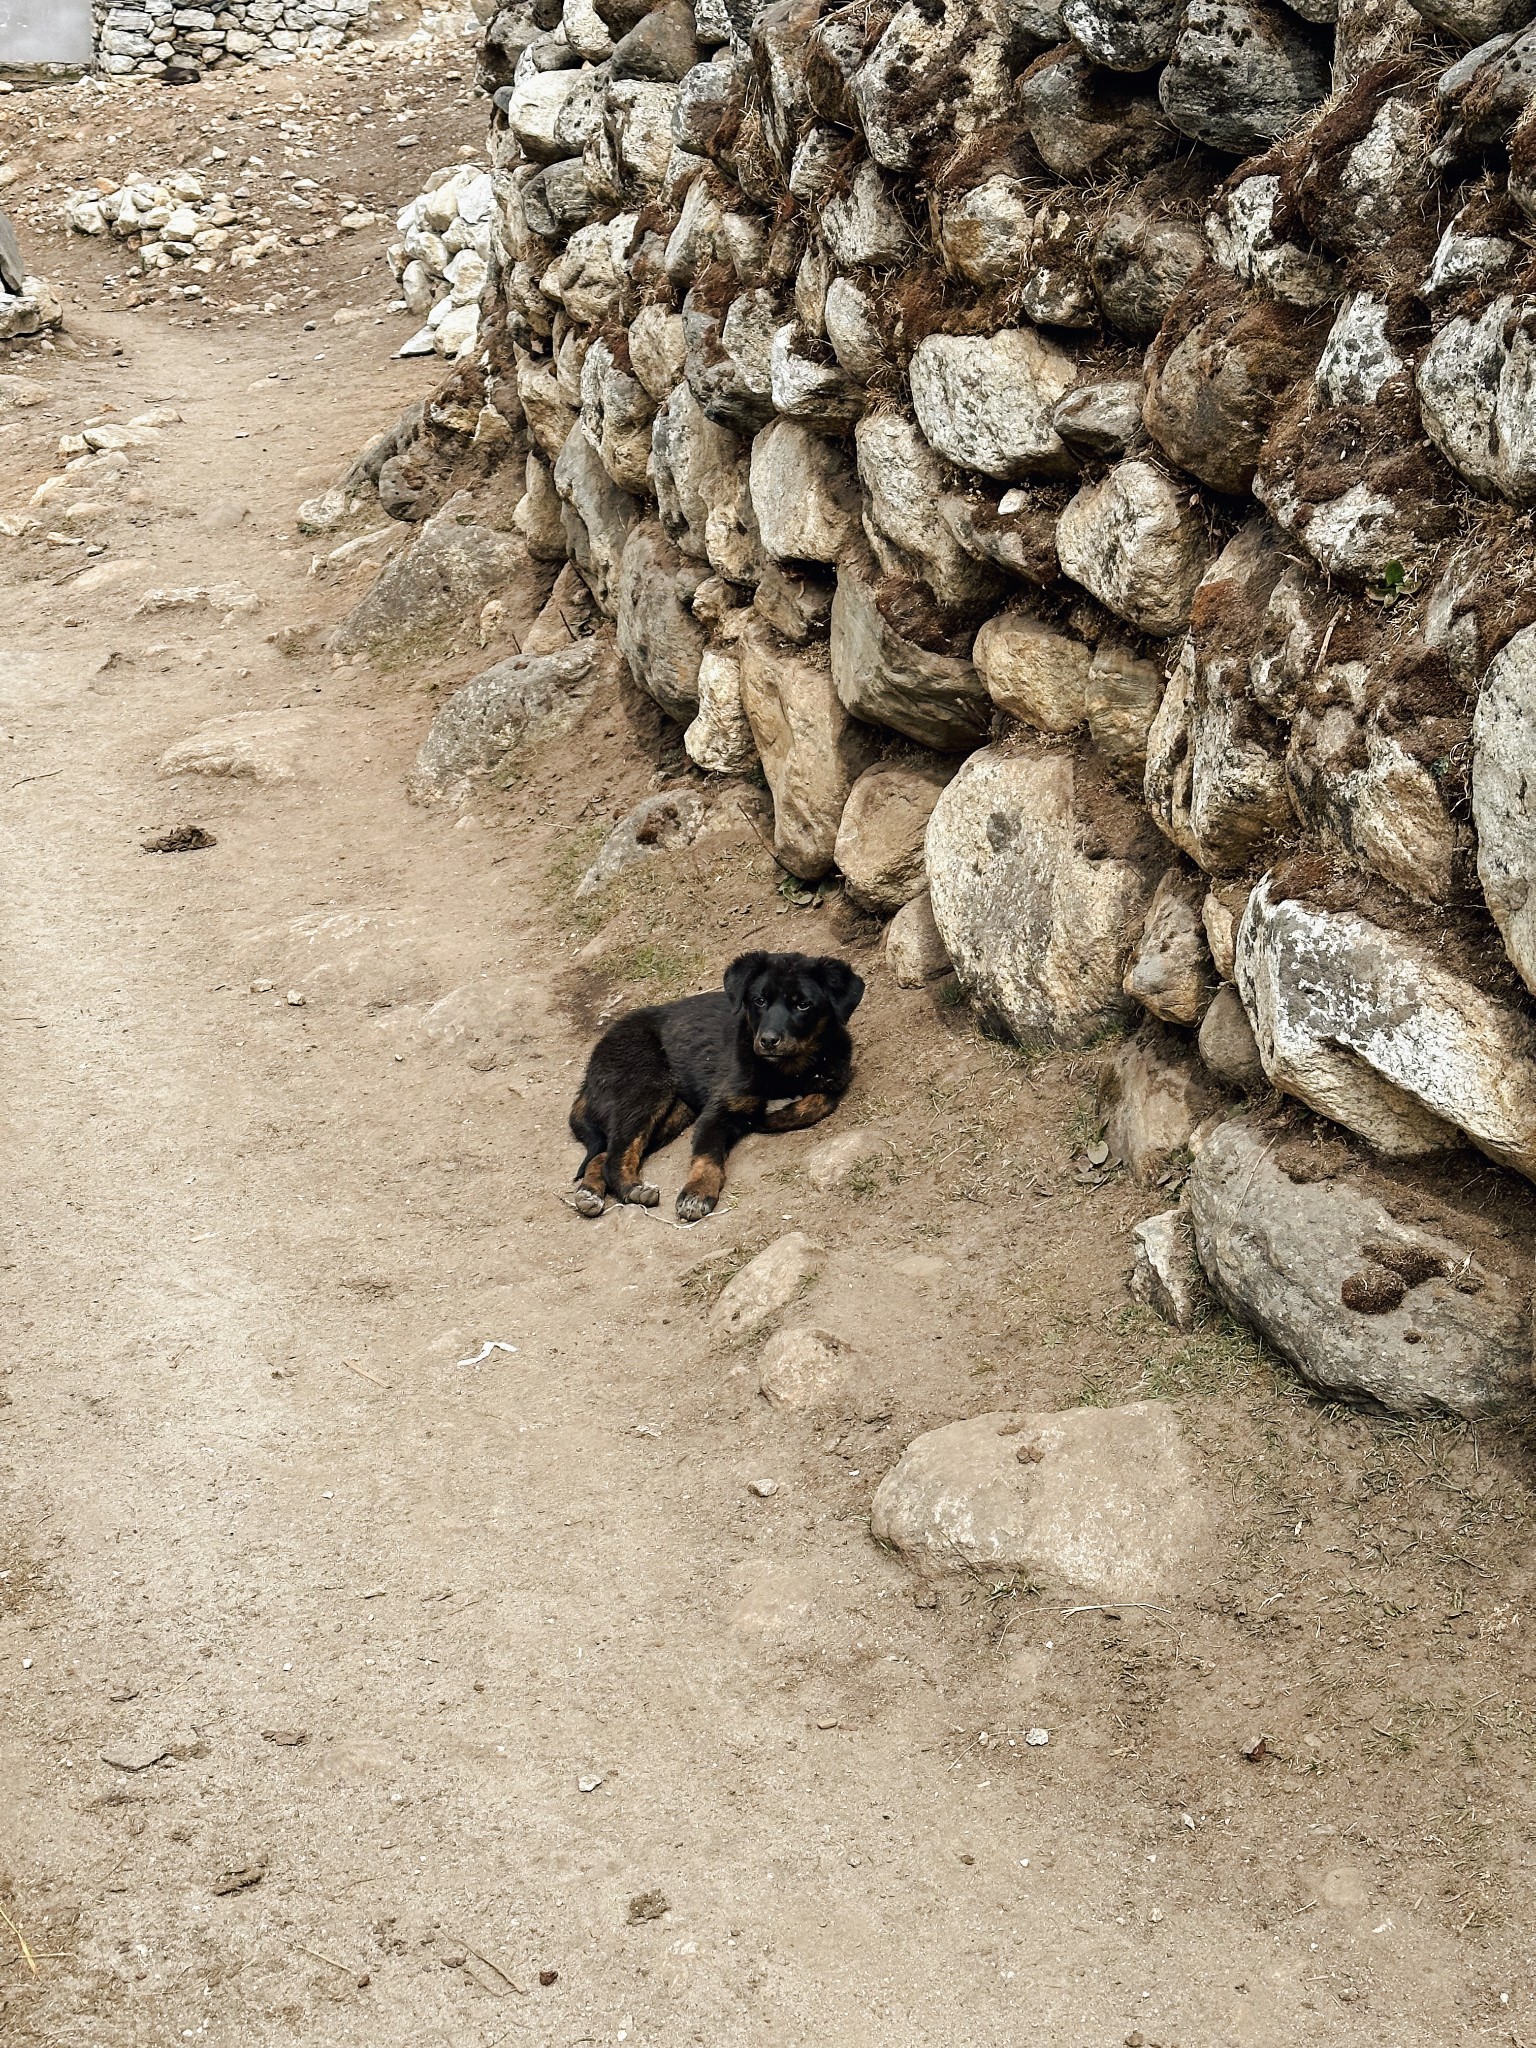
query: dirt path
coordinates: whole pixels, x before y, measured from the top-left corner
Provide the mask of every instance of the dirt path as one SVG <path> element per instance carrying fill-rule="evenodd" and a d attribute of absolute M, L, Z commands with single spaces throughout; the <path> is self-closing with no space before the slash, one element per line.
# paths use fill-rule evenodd
<path fill-rule="evenodd" d="M 607 778 L 645 782 L 598 744 L 467 819 L 409 806 L 403 777 L 431 710 L 413 679 L 279 652 L 270 635 L 338 617 L 357 588 L 310 577 L 291 507 L 423 383 L 364 327 L 176 330 L 148 312 L 86 322 L 87 353 L 41 365 L 52 396 L 0 446 L 11 504 L 55 437 L 93 415 L 172 407 L 101 558 L 135 566 L 83 593 L 78 558 L 26 546 L 4 556 L 4 1020 L 11 1220 L 0 1430 L 8 1505 L 0 1571 L 0 2035 L 91 2048 L 155 2042 L 812 2044 L 1501 2043 L 1530 2039 L 1528 1726 L 1520 1617 L 1530 1505 L 1517 1471 L 1457 1435 L 1325 1417 L 1234 1349 L 1179 1353 L 1126 1317 L 1123 1227 L 1155 1202 L 1118 1186 L 1047 1204 L 986 1192 L 1003 1153 L 1065 1171 L 1073 1075 L 1019 1076 L 927 1002 L 877 985 L 861 1018 L 866 1064 L 848 1113 L 905 1125 L 921 1162 L 872 1201 L 814 1193 L 799 1169 L 821 1132 L 744 1147 L 732 1208 L 701 1233 L 631 1210 L 586 1227 L 562 1207 L 583 935 L 551 912 L 548 875 Z M 1120 1397 L 1168 1358 L 1162 1390 L 1184 1399 L 1228 1522 L 1210 1586 L 1173 1612 L 1073 1617 L 1014 1583 L 956 1582 L 933 1606 L 867 1536 L 872 1486 L 917 1428 L 992 1406 Z M 710 1278 L 792 1226 L 827 1252 L 806 1316 L 858 1341 L 864 1381 L 846 1412 L 813 1424 L 759 1398 L 752 1354 L 708 1342 Z M 715 962 L 748 927 L 814 937 L 746 836 L 708 877 L 725 895 L 700 947 Z M 211 720 L 255 712 L 277 780 L 162 777 L 159 756 Z M 137 612 L 143 591 L 213 582 L 248 587 L 259 610 Z M 198 853 L 147 856 L 144 837 L 194 821 L 218 842 Z M 1453 1602 L 1434 1557 L 1449 1549 L 1498 1583 Z M 1239 1749 L 1265 1730 L 1275 1754 L 1256 1769 Z"/>

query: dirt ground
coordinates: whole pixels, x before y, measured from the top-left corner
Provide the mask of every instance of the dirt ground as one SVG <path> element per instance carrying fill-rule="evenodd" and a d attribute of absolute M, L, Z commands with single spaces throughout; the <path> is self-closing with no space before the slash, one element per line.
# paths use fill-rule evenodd
<path fill-rule="evenodd" d="M 67 294 L 70 342 L 0 362 L 47 387 L 46 404 L 0 412 L 0 512 L 21 510 L 85 421 L 180 413 L 129 456 L 129 486 L 85 532 L 0 539 L 6 1212 L 0 1418 L 0 2039 L 68 2048 L 160 2043 L 862 2045 L 1534 2044 L 1530 1454 L 1515 1437 L 1328 1409 L 1223 1319 L 1180 1338 L 1126 1296 L 1129 1224 L 1169 1198 L 1075 1165 L 1095 1131 L 1093 1059 L 1023 1062 L 942 997 L 893 989 L 868 929 L 838 906 L 794 903 L 746 822 L 577 907 L 570 888 L 608 819 L 675 767 L 611 700 L 467 814 L 408 803 L 404 778 L 440 692 L 485 659 L 472 643 L 431 664 L 337 665 L 322 644 L 370 572 L 320 568 L 292 512 L 436 373 L 388 355 L 415 323 L 386 313 L 385 232 L 294 247 L 252 311 L 215 277 L 206 308 L 101 287 L 120 251 L 36 229 L 28 246 Z M 594 1017 L 661 989 L 708 984 L 744 942 L 846 951 L 867 975 L 858 1080 L 833 1129 L 869 1121 L 895 1141 L 889 1164 L 820 1195 L 803 1169 L 826 1130 L 747 1143 L 720 1215 L 693 1231 L 669 1220 L 682 1160 L 662 1157 L 663 1208 L 581 1223 L 559 1199 L 576 1160 L 563 1120 Z M 1219 1532 L 1197 1578 L 1166 1608 L 1084 1612 L 1019 1580 L 957 1575 L 930 1592 L 868 1535 L 872 1490 L 913 1434 L 962 1415 L 1132 1396 L 1173 1400 L 1197 1448 Z M 110 94 L 62 89 L 5 102 L 0 133 L 24 219 L 47 210 L 131 121 L 135 154 L 188 157 L 229 112 L 307 99 L 311 174 L 392 207 L 481 134 L 462 43 L 440 42 L 410 72 L 419 149 L 353 120 L 382 66 Z M 814 1418 L 770 1408 L 757 1392 L 755 1349 L 711 1345 L 707 1307 L 744 1257 L 794 1227 L 824 1248 L 820 1278 L 792 1312 L 857 1346 L 857 1396 Z M 293 765 L 280 782 L 159 775 L 160 755 L 211 719 L 249 711 Z M 257 608 L 141 610 L 143 593 L 215 582 L 254 593 Z M 147 855 L 145 838 L 195 823 L 214 845 Z"/>

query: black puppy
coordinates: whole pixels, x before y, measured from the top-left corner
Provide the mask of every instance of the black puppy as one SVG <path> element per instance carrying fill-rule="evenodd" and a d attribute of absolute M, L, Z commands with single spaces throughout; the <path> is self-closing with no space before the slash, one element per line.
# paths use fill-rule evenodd
<path fill-rule="evenodd" d="M 619 1200 L 651 1206 L 659 1202 L 659 1189 L 639 1178 L 642 1160 L 695 1122 L 692 1163 L 676 1209 L 683 1221 L 697 1221 L 714 1210 L 724 1185 L 726 1158 L 738 1140 L 752 1130 L 779 1132 L 811 1126 L 831 1113 L 850 1083 L 852 1043 L 846 1026 L 865 989 L 854 969 L 838 958 L 753 952 L 737 958 L 725 972 L 723 990 L 634 1011 L 615 1022 L 596 1045 L 570 1115 L 571 1129 L 587 1152 L 576 1180 L 575 1206 L 586 1217 L 603 1213 L 605 1190 Z"/>

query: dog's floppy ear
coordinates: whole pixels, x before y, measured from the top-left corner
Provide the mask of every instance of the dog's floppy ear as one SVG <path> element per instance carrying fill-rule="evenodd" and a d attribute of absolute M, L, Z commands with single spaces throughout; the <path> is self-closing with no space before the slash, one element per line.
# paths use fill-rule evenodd
<path fill-rule="evenodd" d="M 729 965 L 724 976 L 724 991 L 734 1010 L 740 1013 L 743 1008 L 748 987 L 753 979 L 767 963 L 769 956 L 761 951 L 755 951 L 740 956 Z"/>
<path fill-rule="evenodd" d="M 815 961 L 815 970 L 826 992 L 832 1008 L 839 1021 L 846 1023 L 858 1006 L 865 991 L 864 981 L 844 960 L 825 955 Z"/>

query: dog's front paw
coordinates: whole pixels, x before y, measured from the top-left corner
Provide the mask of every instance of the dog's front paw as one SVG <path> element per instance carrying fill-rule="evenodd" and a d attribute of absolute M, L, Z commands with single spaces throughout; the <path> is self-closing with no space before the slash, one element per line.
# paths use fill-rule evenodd
<path fill-rule="evenodd" d="M 660 1200 L 660 1190 L 656 1185 L 638 1181 L 625 1192 L 625 1200 L 630 1203 L 646 1207 L 656 1207 Z"/>
<path fill-rule="evenodd" d="M 580 1215 L 591 1219 L 603 1215 L 605 1205 L 603 1196 L 597 1191 L 585 1185 L 578 1185 L 572 1196 L 572 1205 Z"/>
<path fill-rule="evenodd" d="M 702 1220 L 713 1212 L 717 1204 L 716 1197 L 686 1190 L 678 1196 L 676 1207 L 680 1221 L 692 1223 Z"/>

